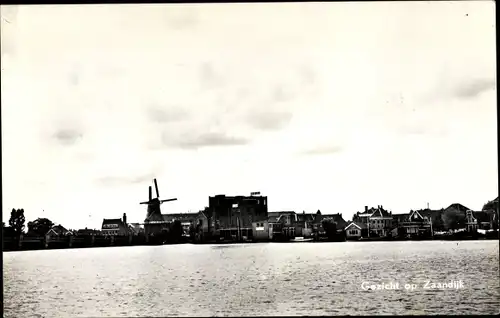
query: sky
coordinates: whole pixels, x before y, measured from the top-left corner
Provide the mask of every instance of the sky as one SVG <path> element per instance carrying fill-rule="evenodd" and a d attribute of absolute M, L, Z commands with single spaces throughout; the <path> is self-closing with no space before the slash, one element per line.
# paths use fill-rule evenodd
<path fill-rule="evenodd" d="M 498 196 L 495 16 L 494 1 L 422 2 L 382 2 L 238 4 L 154 4 L 1 6 L 2 218 L 7 224 L 12 208 L 24 208 L 27 222 L 43 216 L 69 228 L 100 228 L 103 218 L 118 218 L 127 213 L 128 222 L 142 222 L 146 215 L 145 201 L 153 178 L 158 179 L 160 199 L 179 198 L 162 205 L 162 213 L 196 212 L 207 206 L 209 195 L 249 195 L 257 190 L 268 197 L 268 211 L 341 213 L 346 221 L 366 206 L 380 205 L 396 214 L 427 207 L 439 210 L 457 202 L 475 210 Z"/>

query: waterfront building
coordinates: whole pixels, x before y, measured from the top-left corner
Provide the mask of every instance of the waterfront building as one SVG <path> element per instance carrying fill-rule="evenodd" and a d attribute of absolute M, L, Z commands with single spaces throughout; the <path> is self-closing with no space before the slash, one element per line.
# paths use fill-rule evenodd
<path fill-rule="evenodd" d="M 328 221 L 335 225 L 335 230 L 338 232 L 342 232 L 347 223 L 343 218 L 341 213 L 333 214 L 327 214 L 323 215 L 319 209 L 316 213 L 305 213 L 305 210 L 301 213 L 297 213 L 293 211 L 286 211 L 268 212 L 268 220 L 273 230 L 274 236 L 282 236 L 286 238 L 302 237 L 307 238 L 316 235 L 321 236 L 325 236 L 326 232 L 322 225 L 323 221 Z"/>
<path fill-rule="evenodd" d="M 443 217 L 444 209 L 434 210 L 427 208 L 425 209 L 421 209 L 416 211 L 423 217 L 426 217 L 431 223 L 431 225 L 432 231 L 443 231 L 444 229 Z"/>
<path fill-rule="evenodd" d="M 488 230 L 495 229 L 496 225 L 495 223 L 496 215 L 493 211 L 476 211 L 468 210 L 466 213 L 466 227 L 467 231 L 471 232 L 475 232 L 478 230 Z"/>
<path fill-rule="evenodd" d="M 362 223 L 350 222 L 344 229 L 346 233 L 346 239 L 349 240 L 357 240 L 361 238 L 362 237 L 366 237 L 367 235 L 367 231 L 368 229 L 366 224 Z"/>
<path fill-rule="evenodd" d="M 430 234 L 431 230 L 431 223 L 430 218 L 426 215 L 416 210 L 415 211 L 411 210 L 410 213 L 405 215 L 405 217 L 398 218 L 398 222 L 397 225 L 399 229 L 399 234 L 406 236 L 412 236 L 426 234 Z"/>
<path fill-rule="evenodd" d="M 316 213 L 305 213 L 305 211 L 304 210 L 302 214 L 297 214 L 297 219 L 296 230 L 297 236 L 301 236 L 305 238 L 309 238 L 313 236 L 314 232 L 313 233 L 314 225 L 319 223 L 319 215 Z"/>
<path fill-rule="evenodd" d="M 368 208 L 368 206 L 365 206 L 365 211 L 362 213 L 357 212 L 353 217 L 353 222 L 366 225 L 368 231 L 368 235 L 383 237 L 388 236 L 394 229 L 392 212 L 385 210 L 381 204 L 376 208 Z"/>
<path fill-rule="evenodd" d="M 248 239 L 252 237 L 252 226 L 253 222 L 258 222 L 267 220 L 268 216 L 267 200 L 267 196 L 261 196 L 259 192 L 250 194 L 252 196 L 235 196 L 217 195 L 213 197 L 209 197 L 209 206 L 207 210 L 210 231 L 214 228 L 213 232 L 221 237 L 228 239 L 235 239 L 239 240 L 245 237 Z"/>
<path fill-rule="evenodd" d="M 101 227 L 102 234 L 107 235 L 115 236 L 120 235 L 127 235 L 129 234 L 128 229 L 126 213 L 123 214 L 123 219 L 103 219 L 102 228 Z"/>
<path fill-rule="evenodd" d="M 277 211 L 273 212 L 268 212 L 268 220 L 272 233 L 272 237 L 276 239 L 284 238 L 285 239 L 292 238 L 296 237 L 296 229 L 298 224 L 298 220 L 296 212 L 292 211 Z"/>
<path fill-rule="evenodd" d="M 61 225 L 55 225 L 50 228 L 50 230 L 45 234 L 50 237 L 55 237 L 72 235 L 74 234 L 73 232 L 68 230 L 64 227 Z"/>

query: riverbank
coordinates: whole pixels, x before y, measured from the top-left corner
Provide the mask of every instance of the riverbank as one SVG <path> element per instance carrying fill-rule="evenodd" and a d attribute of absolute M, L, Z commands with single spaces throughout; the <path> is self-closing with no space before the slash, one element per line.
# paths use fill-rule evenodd
<path fill-rule="evenodd" d="M 326 239 L 316 240 L 286 240 L 274 241 L 270 240 L 264 241 L 230 241 L 208 240 L 200 242 L 193 242 L 186 238 L 173 242 L 166 242 L 159 238 L 140 236 L 121 236 L 109 237 L 99 236 L 77 237 L 70 236 L 66 237 L 54 238 L 48 240 L 41 237 L 23 237 L 21 242 L 15 239 L 9 238 L 4 238 L 2 242 L 2 248 L 3 252 L 38 250 L 68 249 L 81 248 L 113 247 L 136 246 L 148 246 L 190 244 L 226 245 L 235 244 L 283 243 L 330 243 L 335 242 L 339 243 L 346 242 L 360 242 L 358 243 L 379 241 L 388 242 L 413 241 L 459 241 L 482 240 L 498 240 L 498 232 L 489 232 L 492 234 L 469 236 L 457 233 L 448 235 L 436 235 L 432 238 L 374 238 L 355 240 L 330 240 Z"/>

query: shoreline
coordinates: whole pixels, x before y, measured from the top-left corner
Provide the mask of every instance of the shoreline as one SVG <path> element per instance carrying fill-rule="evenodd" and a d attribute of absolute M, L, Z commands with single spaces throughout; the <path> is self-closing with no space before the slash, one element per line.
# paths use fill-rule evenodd
<path fill-rule="evenodd" d="M 225 242 L 205 241 L 207 242 L 187 242 L 165 243 L 164 244 L 158 243 L 157 244 L 151 243 L 125 244 L 103 245 L 91 246 L 93 245 L 81 246 L 49 246 L 45 247 L 41 246 L 23 246 L 19 248 L 7 248 L 3 245 L 2 252 L 18 252 L 27 251 L 50 250 L 75 249 L 109 248 L 116 247 L 154 246 L 183 245 L 183 244 L 198 245 L 211 245 L 220 246 L 242 244 L 263 244 L 274 243 L 279 244 L 310 243 L 339 243 L 356 242 L 360 243 L 369 242 L 389 242 L 418 241 L 476 241 L 495 240 L 499 241 L 499 237 L 469 237 L 465 238 L 449 237 L 439 237 L 441 238 L 427 239 L 382 239 L 360 240 L 346 240 L 342 241 L 320 240 L 315 240 L 303 242 L 304 241 L 259 241 L 233 242 L 229 241 Z"/>

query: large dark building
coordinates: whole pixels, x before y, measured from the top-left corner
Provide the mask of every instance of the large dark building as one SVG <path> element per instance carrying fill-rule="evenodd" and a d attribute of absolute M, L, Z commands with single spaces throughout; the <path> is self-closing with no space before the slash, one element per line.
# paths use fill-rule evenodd
<path fill-rule="evenodd" d="M 253 194 L 250 196 L 233 196 L 217 195 L 213 197 L 209 197 L 209 206 L 208 210 L 212 217 L 215 230 L 237 228 L 252 228 L 252 222 L 265 221 L 268 217 L 267 196 L 261 196 L 258 192 Z"/>

